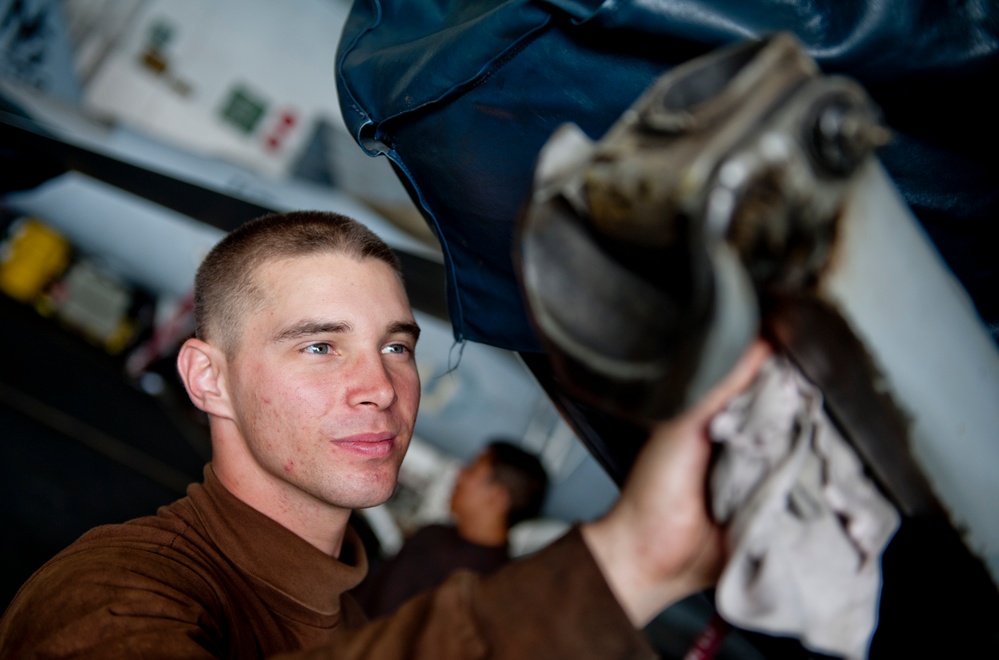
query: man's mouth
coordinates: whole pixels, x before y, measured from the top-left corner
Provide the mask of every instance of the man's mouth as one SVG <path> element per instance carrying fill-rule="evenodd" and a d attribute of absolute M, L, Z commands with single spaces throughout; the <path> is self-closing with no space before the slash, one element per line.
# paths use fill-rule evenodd
<path fill-rule="evenodd" d="M 345 437 L 332 441 L 332 445 L 339 449 L 374 458 L 383 458 L 392 454 L 396 446 L 396 433 L 369 433 Z"/>

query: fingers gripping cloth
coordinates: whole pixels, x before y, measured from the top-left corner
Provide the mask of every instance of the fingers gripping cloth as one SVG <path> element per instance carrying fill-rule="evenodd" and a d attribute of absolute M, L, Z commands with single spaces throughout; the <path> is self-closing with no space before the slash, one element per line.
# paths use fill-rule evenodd
<path fill-rule="evenodd" d="M 730 555 L 718 585 L 716 599 L 719 612 L 734 625 L 765 632 L 800 637 L 804 645 L 817 651 L 852 658 L 865 657 L 876 624 L 881 583 L 880 555 L 899 525 L 899 514 L 864 473 L 861 461 L 824 412 L 821 392 L 805 379 L 791 361 L 776 355 L 765 364 L 755 382 L 712 420 L 710 433 L 721 449 L 710 478 L 713 515 L 725 527 Z"/>

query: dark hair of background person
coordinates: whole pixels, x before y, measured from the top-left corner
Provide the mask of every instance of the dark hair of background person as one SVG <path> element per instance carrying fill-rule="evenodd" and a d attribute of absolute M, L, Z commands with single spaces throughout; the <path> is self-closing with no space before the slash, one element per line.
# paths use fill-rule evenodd
<path fill-rule="evenodd" d="M 493 473 L 493 479 L 499 483 L 509 492 L 511 500 L 507 520 L 508 526 L 513 526 L 519 522 L 539 516 L 547 491 L 548 485 L 548 475 L 539 458 L 535 455 L 506 440 L 497 439 L 487 445 Z"/>

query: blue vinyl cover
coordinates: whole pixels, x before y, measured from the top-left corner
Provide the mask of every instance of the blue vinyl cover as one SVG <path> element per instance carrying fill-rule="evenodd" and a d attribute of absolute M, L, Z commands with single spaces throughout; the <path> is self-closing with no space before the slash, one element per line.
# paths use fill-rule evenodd
<path fill-rule="evenodd" d="M 573 122 L 597 140 L 648 85 L 672 66 L 731 42 L 786 29 L 796 35 L 826 73 L 844 73 L 862 82 L 883 110 L 894 139 L 879 155 L 905 198 L 969 293 L 995 336 L 999 321 L 999 262 L 994 235 L 999 216 L 999 168 L 996 164 L 999 105 L 995 95 L 999 70 L 999 4 L 993 1 L 867 0 L 653 1 L 510 1 L 356 0 L 344 29 L 337 56 L 336 77 L 344 119 L 356 140 L 369 154 L 389 157 L 442 245 L 446 261 L 448 305 L 456 337 L 520 351 L 540 351 L 522 301 L 512 261 L 512 233 L 528 193 L 537 152 L 560 123 Z"/>

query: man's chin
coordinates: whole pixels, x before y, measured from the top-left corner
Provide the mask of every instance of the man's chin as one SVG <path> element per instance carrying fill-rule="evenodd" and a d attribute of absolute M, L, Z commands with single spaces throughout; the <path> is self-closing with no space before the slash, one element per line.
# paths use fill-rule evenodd
<path fill-rule="evenodd" d="M 341 499 L 343 508 L 358 509 L 369 508 L 383 504 L 391 498 L 396 489 L 397 480 L 394 476 L 390 479 L 358 485 L 351 493 L 345 493 Z"/>

